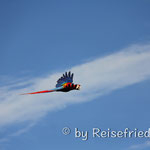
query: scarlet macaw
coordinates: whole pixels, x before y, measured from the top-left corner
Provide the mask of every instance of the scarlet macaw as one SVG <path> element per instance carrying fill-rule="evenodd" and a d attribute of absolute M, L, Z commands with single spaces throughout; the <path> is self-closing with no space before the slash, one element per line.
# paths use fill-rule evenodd
<path fill-rule="evenodd" d="M 67 92 L 73 90 L 80 90 L 80 85 L 78 84 L 74 84 L 73 81 L 73 74 L 74 76 L 73 72 L 71 75 L 71 72 L 67 72 L 69 73 L 65 72 L 67 73 L 63 74 L 63 76 L 57 80 L 56 88 L 52 89 L 53 90 L 38 91 L 39 92 L 25 93 L 21 95 L 30 94 L 34 94 L 45 93 L 52 92 L 56 91 L 56 92 L 60 91 L 63 92 Z"/>

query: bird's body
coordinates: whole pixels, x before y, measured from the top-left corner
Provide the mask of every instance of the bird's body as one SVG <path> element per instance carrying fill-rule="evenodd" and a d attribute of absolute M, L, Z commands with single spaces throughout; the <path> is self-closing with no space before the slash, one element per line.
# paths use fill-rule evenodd
<path fill-rule="evenodd" d="M 72 90 L 76 90 L 78 88 L 76 87 L 80 85 L 76 84 L 74 84 L 69 82 L 64 84 L 62 89 L 57 89 L 57 91 L 68 92 Z"/>
<path fill-rule="evenodd" d="M 68 92 L 72 90 L 80 90 L 80 85 L 78 84 L 74 84 L 73 81 L 73 72 L 72 75 L 70 71 L 69 73 L 66 72 L 62 77 L 58 79 L 56 86 L 57 87 L 51 90 L 40 91 L 36 92 L 28 93 L 23 94 L 23 95 L 28 94 L 37 94 L 41 93 L 56 92 Z"/>

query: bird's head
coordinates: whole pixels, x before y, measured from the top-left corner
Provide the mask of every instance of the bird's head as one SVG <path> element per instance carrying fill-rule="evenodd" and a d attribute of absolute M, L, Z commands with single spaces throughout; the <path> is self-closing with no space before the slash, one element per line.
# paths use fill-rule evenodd
<path fill-rule="evenodd" d="M 81 85 L 77 84 L 76 86 L 76 90 L 80 90 Z"/>

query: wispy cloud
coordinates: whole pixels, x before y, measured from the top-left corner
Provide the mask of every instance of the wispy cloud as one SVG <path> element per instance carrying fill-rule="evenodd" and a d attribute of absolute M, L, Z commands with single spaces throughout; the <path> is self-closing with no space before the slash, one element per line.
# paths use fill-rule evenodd
<path fill-rule="evenodd" d="M 7 142 L 13 137 L 19 136 L 20 135 L 30 130 L 30 128 L 32 128 L 35 124 L 35 122 L 33 122 L 24 127 L 16 131 L 14 131 L 10 133 L 9 134 L 4 136 L 5 137 L 0 138 L 0 144 L 6 142 Z"/>
<path fill-rule="evenodd" d="M 30 92 L 39 90 L 50 89 L 54 87 L 58 78 L 62 75 L 62 72 L 48 75 L 44 77 L 39 77 L 32 80 L 21 81 L 16 84 L 7 85 L 0 88 L 0 126 L 8 126 L 6 125 L 27 121 L 34 121 L 47 114 L 47 112 L 63 108 L 70 104 L 86 101 L 92 100 L 96 97 L 107 93 L 117 89 L 137 83 L 150 78 L 150 68 L 149 70 L 150 62 L 150 44 L 145 45 L 133 45 L 118 52 L 94 60 L 83 64 L 78 65 L 68 69 L 75 73 L 74 82 L 81 84 L 81 91 L 74 91 L 67 93 L 54 93 L 35 95 L 19 95 L 19 93 Z"/>
<path fill-rule="evenodd" d="M 142 150 L 150 147 L 150 141 L 146 141 L 146 142 L 141 144 L 133 145 L 129 147 L 129 150 Z"/>

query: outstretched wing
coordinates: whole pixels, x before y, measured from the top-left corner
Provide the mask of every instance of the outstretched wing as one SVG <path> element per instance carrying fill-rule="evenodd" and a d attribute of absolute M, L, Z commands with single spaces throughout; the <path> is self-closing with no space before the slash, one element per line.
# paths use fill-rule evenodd
<path fill-rule="evenodd" d="M 67 73 L 66 71 L 65 75 L 64 73 L 62 77 L 58 79 L 56 86 L 56 87 L 60 87 L 64 85 L 64 84 L 69 82 L 70 83 L 74 82 L 73 81 L 73 72 L 72 75 L 70 71 Z"/>

